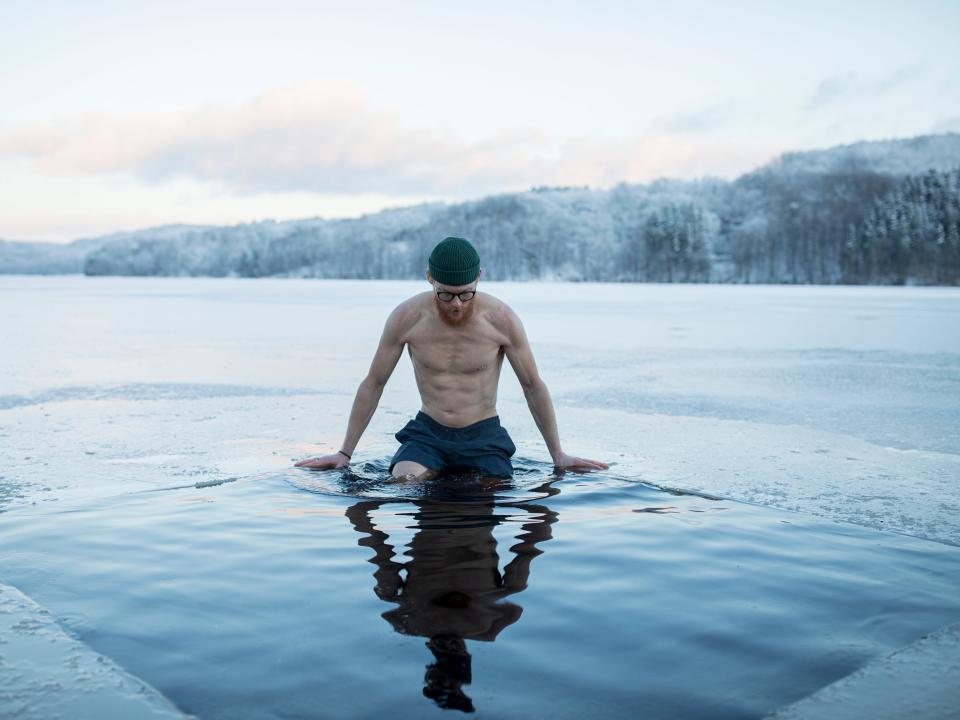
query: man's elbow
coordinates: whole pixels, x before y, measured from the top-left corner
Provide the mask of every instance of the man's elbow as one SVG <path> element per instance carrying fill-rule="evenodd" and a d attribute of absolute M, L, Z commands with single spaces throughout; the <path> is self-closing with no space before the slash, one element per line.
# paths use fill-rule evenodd
<path fill-rule="evenodd" d="M 369 375 L 360 383 L 360 391 L 364 391 L 378 395 L 381 394 L 386 384 L 386 380 L 373 375 Z"/>
<path fill-rule="evenodd" d="M 547 391 L 547 387 L 541 378 L 535 377 L 520 383 L 524 393 L 527 397 L 538 395 Z"/>

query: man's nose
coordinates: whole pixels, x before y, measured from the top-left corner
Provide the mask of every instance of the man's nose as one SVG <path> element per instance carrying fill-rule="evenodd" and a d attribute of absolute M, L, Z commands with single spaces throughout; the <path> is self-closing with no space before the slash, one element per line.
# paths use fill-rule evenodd
<path fill-rule="evenodd" d="M 459 296 L 455 295 L 454 296 L 451 302 L 454 307 L 458 307 L 463 305 L 463 303 Z"/>

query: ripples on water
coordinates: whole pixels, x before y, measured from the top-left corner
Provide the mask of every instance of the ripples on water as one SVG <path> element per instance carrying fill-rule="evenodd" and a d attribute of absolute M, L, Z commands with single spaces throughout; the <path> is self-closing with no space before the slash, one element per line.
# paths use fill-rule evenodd
<path fill-rule="evenodd" d="M 463 474 L 412 485 L 390 481 L 385 458 L 341 471 L 297 470 L 110 498 L 57 510 L 18 510 L 4 515 L 2 577 L 47 606 L 80 637 L 166 693 L 180 708 L 204 718 L 422 717 L 448 710 L 498 718 L 561 717 L 734 718 L 759 717 L 854 670 L 870 658 L 960 618 L 957 549 L 742 504 L 667 491 L 611 475 L 557 475 L 545 464 L 520 460 L 513 480 L 500 482 Z"/>
<path fill-rule="evenodd" d="M 288 478 L 288 482 L 300 489 L 315 493 L 374 498 L 385 501 L 420 501 L 467 502 L 479 499 L 486 502 L 501 503 L 516 502 L 555 495 L 559 492 L 551 486 L 563 476 L 554 475 L 552 465 L 532 460 L 514 459 L 514 476 L 510 479 L 486 477 L 467 470 L 459 473 L 454 471 L 425 482 L 398 481 L 391 476 L 389 469 L 390 457 L 355 464 L 336 471 L 310 472 Z"/>

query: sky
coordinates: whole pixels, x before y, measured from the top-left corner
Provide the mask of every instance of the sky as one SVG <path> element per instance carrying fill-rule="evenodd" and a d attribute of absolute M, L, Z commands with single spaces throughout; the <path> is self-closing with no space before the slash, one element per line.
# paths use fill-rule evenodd
<path fill-rule="evenodd" d="M 34 0 L 30 3 L 0 2 L 0 239 L 66 242 L 77 238 L 173 223 L 233 224 L 270 218 L 345 217 L 428 201 L 451 202 L 545 185 L 587 185 L 598 188 L 663 178 L 734 177 L 786 152 L 855 142 L 960 130 L 960 0 L 841 2 L 617 2 L 376 2 L 180 2 Z"/>

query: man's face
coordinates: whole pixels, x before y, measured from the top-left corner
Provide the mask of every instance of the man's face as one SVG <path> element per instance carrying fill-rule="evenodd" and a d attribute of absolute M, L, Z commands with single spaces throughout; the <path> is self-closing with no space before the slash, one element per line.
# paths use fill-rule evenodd
<path fill-rule="evenodd" d="M 434 290 L 434 300 L 441 320 L 450 325 L 461 325 L 470 319 L 474 311 L 475 303 L 475 294 L 472 298 L 468 293 L 476 293 L 478 283 L 477 279 L 468 285 L 454 286 L 444 285 L 431 280 Z M 466 295 L 467 299 L 461 299 L 460 294 Z"/>

